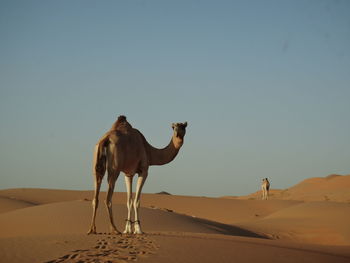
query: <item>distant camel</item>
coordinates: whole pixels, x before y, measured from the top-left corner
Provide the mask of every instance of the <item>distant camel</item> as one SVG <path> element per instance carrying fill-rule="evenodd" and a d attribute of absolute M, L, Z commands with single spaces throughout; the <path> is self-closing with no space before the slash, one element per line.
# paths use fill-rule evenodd
<path fill-rule="evenodd" d="M 269 194 L 270 183 L 269 182 L 267 178 L 263 178 L 265 179 L 262 179 L 262 185 L 261 183 L 262 193 L 262 200 L 268 200 Z"/>
<path fill-rule="evenodd" d="M 93 172 L 95 179 L 95 191 L 92 203 L 93 209 L 92 221 L 88 234 L 96 234 L 95 219 L 99 201 L 98 198 L 103 177 L 107 168 L 108 176 L 108 190 L 107 197 L 105 202 L 109 216 L 111 233 L 120 234 L 114 223 L 112 211 L 112 197 L 116 181 L 121 171 L 125 174 L 125 179 L 127 191 L 127 207 L 128 211 L 124 234 L 132 234 L 132 223 L 134 223 L 134 234 L 142 234 L 138 210 L 140 206 L 140 201 L 141 191 L 147 177 L 149 165 L 163 165 L 170 162 L 175 158 L 183 144 L 186 131 L 187 123 L 172 123 L 173 134 L 170 143 L 165 148 L 161 149 L 155 148 L 148 143 L 142 133 L 132 127 L 127 121 L 125 116 L 119 116 L 117 121 L 113 125 L 111 129 L 99 140 L 95 147 L 93 165 Z M 132 197 L 132 184 L 133 176 L 138 173 L 136 192 L 133 202 Z M 135 222 L 131 222 L 131 210 L 134 206 Z"/>

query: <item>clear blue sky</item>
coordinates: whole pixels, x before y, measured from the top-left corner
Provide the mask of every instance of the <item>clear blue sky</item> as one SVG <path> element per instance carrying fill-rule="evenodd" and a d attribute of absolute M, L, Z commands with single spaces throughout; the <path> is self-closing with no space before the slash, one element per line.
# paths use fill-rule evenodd
<path fill-rule="evenodd" d="M 168 143 L 172 134 L 171 122 L 189 122 L 184 148 L 172 163 L 159 167 L 152 167 L 144 189 L 145 192 L 167 191 L 174 194 L 215 196 L 248 194 L 259 189 L 261 177 L 270 177 L 273 188 L 286 188 L 308 177 L 325 176 L 332 173 L 350 174 L 350 1 L 344 1 L 129 1 L 32 1 L 0 0 L 0 188 L 31 187 L 74 189 L 93 189 L 91 163 L 93 146 L 120 114 L 125 114 L 132 125 L 141 131 L 153 146 L 162 147 Z M 120 176 L 116 190 L 124 191 L 124 180 Z"/>

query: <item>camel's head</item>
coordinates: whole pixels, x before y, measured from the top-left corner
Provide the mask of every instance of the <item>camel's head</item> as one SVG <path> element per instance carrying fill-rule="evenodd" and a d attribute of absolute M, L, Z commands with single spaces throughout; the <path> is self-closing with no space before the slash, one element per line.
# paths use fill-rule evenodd
<path fill-rule="evenodd" d="M 173 122 L 172 127 L 174 131 L 174 137 L 182 141 L 186 133 L 187 122 L 183 123 L 174 123 Z"/>

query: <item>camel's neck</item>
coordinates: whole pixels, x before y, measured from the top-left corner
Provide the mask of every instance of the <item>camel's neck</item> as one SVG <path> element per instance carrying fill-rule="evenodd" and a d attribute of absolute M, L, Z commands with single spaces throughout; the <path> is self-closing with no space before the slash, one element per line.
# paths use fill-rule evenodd
<path fill-rule="evenodd" d="M 162 149 L 158 149 L 148 144 L 148 148 L 147 150 L 149 157 L 149 165 L 163 165 L 168 163 L 172 161 L 177 155 L 184 141 L 180 139 L 174 136 L 173 136 L 170 142 L 166 147 Z"/>

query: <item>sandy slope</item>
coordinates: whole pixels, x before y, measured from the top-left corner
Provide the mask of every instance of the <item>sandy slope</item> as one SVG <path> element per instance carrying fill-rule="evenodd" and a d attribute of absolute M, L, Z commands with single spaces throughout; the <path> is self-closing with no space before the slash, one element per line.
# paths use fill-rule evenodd
<path fill-rule="evenodd" d="M 185 214 L 190 216 L 194 216 L 229 224 L 237 222 L 255 220 L 259 217 L 263 217 L 271 213 L 290 206 L 300 203 L 300 201 L 288 201 L 274 200 L 270 202 L 266 202 L 259 200 L 246 200 L 242 201 L 217 198 L 182 196 L 150 194 L 142 194 L 141 206 L 152 208 L 169 209 L 175 212 Z M 7 190 L 0 190 L 0 196 L 13 198 L 11 199 L 23 200 L 37 204 L 46 204 L 54 202 L 70 201 L 75 200 L 91 200 L 93 195 L 93 191 L 76 191 L 62 190 L 40 189 L 9 189 Z M 115 193 L 113 197 L 113 203 L 126 205 L 126 197 L 125 193 Z M 100 198 L 102 206 L 105 199 L 106 193 L 101 191 Z"/>
<path fill-rule="evenodd" d="M 307 179 L 296 185 L 288 189 L 285 193 L 281 193 L 282 199 L 292 199 L 293 196 L 297 197 L 302 200 L 309 201 L 332 201 L 345 202 L 350 203 L 350 175 L 345 176 L 335 175 L 330 175 L 323 178 L 319 177 Z"/>
<path fill-rule="evenodd" d="M 71 201 L 48 204 L 22 209 L 11 211 L 0 215 L 0 224 L 3 228 L 1 233 L 1 237 L 11 237 L 67 233 L 74 234 L 79 234 L 87 232 L 89 226 L 91 214 L 91 206 L 90 202 L 82 201 Z M 144 226 L 144 231 L 149 232 L 158 232 L 160 231 L 205 233 L 230 235 L 257 236 L 257 235 L 236 227 L 204 219 L 195 218 L 188 216 L 156 209 L 141 208 L 142 222 Z M 113 205 L 113 213 L 119 229 L 123 230 L 126 214 L 126 207 L 121 205 Z M 107 212 L 102 206 L 97 216 L 97 227 L 100 232 L 108 232 Z"/>
<path fill-rule="evenodd" d="M 236 237 L 206 234 L 181 234 L 151 233 L 140 237 L 99 235 L 89 236 L 82 234 L 73 235 L 69 234 L 34 236 L 0 239 L 0 254 L 2 262 L 74 262 L 126 262 L 130 261 L 145 262 L 185 262 L 224 262 L 291 262 L 344 263 L 350 261 L 349 247 L 339 247 L 303 245 L 241 237 Z"/>
<path fill-rule="evenodd" d="M 31 206 L 35 205 L 35 204 L 25 201 L 24 201 L 13 199 L 6 197 L 0 197 L 0 213 L 6 212 L 10 211 L 27 207 L 31 207 Z"/>
<path fill-rule="evenodd" d="M 268 236 L 275 238 L 302 242 L 322 244 L 343 245 L 350 246 L 350 205 L 348 204 L 332 202 L 308 202 L 283 209 L 271 214 L 262 219 L 253 222 L 246 222 L 238 225 L 245 228 L 258 233 L 264 233 Z"/>
<path fill-rule="evenodd" d="M 325 202 L 307 202 L 279 200 L 262 201 L 258 200 L 245 200 L 148 194 L 143 196 L 141 213 L 143 229 L 148 234 L 141 236 L 115 236 L 107 235 L 108 221 L 103 201 L 99 208 L 97 218 L 97 229 L 100 234 L 89 236 L 85 234 L 89 227 L 91 212 L 91 191 L 71 191 L 40 189 L 10 189 L 0 191 L 0 262 L 125 262 L 130 261 L 153 262 L 250 262 L 258 260 L 262 262 L 350 262 L 350 231 L 347 223 L 350 219 L 350 205 L 343 203 Z M 113 209 L 118 228 L 122 231 L 126 212 L 124 193 L 117 193 L 114 199 Z"/>

